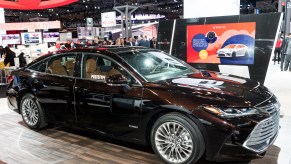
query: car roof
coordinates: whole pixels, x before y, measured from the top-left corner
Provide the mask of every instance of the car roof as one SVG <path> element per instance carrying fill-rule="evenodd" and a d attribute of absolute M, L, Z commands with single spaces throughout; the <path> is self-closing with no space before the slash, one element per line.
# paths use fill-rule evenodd
<path fill-rule="evenodd" d="M 119 53 L 132 51 L 139 50 L 144 50 L 149 49 L 149 48 L 137 46 L 117 46 L 114 45 L 110 46 L 100 46 L 98 47 L 94 46 L 82 48 L 71 49 L 65 50 L 60 50 L 52 52 L 49 53 L 41 56 L 36 59 L 27 65 L 29 66 L 48 57 L 59 54 L 59 53 L 74 52 L 87 52 L 96 53 L 96 52 L 100 53 L 105 52 L 109 52 L 106 54 L 115 53 Z"/>

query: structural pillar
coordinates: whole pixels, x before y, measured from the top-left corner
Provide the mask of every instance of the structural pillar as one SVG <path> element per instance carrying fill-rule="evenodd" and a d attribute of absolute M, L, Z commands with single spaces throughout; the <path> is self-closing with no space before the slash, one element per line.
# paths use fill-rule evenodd
<path fill-rule="evenodd" d="M 114 7 L 114 11 L 115 10 L 121 14 L 121 25 L 122 37 L 126 37 L 127 38 L 132 36 L 132 31 L 131 14 L 137 9 L 139 8 L 137 6 L 127 5 L 123 5 L 125 6 L 120 6 Z M 123 25 L 124 26 L 123 22 L 125 22 L 125 29 L 124 29 Z"/>

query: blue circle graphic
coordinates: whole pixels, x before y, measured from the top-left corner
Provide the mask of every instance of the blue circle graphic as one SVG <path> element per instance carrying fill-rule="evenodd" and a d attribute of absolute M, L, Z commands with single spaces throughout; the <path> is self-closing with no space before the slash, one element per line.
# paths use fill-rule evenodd
<path fill-rule="evenodd" d="M 193 49 L 197 52 L 200 52 L 202 50 L 206 50 L 208 46 L 208 43 L 205 39 L 205 35 L 203 34 L 196 34 L 192 39 L 192 44 L 191 44 Z"/>

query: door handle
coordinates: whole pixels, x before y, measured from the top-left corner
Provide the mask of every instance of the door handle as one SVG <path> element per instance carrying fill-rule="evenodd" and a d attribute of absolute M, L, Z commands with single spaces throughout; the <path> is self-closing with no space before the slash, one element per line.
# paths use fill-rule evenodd
<path fill-rule="evenodd" d="M 88 91 L 88 89 L 81 87 L 74 87 L 75 90 L 80 92 L 84 92 Z"/>

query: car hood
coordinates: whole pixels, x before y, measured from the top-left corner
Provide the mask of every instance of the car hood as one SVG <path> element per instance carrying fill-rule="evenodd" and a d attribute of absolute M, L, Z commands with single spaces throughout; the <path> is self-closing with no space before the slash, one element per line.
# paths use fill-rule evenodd
<path fill-rule="evenodd" d="M 235 107 L 243 107 L 254 106 L 258 105 L 262 103 L 268 99 L 273 95 L 268 89 L 258 82 L 255 82 L 249 79 L 237 76 L 225 74 L 220 73 L 211 71 L 199 71 L 199 72 L 192 74 L 187 75 L 165 80 L 163 86 L 167 86 L 175 92 L 182 92 L 189 95 L 190 94 L 193 96 L 201 97 L 205 99 L 211 99 L 219 105 L 226 104 Z"/>

